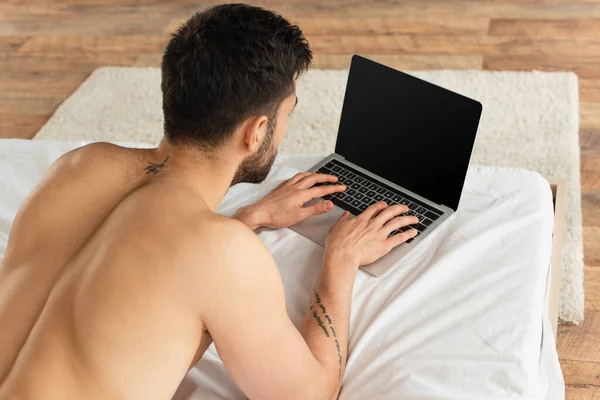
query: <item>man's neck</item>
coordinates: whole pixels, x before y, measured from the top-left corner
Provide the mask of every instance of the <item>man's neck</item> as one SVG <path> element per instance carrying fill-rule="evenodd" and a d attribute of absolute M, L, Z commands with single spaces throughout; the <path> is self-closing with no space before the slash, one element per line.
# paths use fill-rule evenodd
<path fill-rule="evenodd" d="M 229 188 L 237 169 L 237 163 L 233 160 L 205 153 L 195 149 L 186 147 L 175 147 L 163 139 L 158 148 L 151 150 L 151 160 L 146 160 L 147 164 L 146 171 L 147 175 L 155 175 L 174 176 L 187 182 L 199 192 L 210 209 L 215 212 Z"/>

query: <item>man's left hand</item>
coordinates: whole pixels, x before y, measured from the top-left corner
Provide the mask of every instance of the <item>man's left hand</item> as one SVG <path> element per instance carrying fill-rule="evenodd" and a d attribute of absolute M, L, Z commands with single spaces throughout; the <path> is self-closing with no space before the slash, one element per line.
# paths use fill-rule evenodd
<path fill-rule="evenodd" d="M 311 216 L 324 213 L 332 210 L 334 206 L 331 201 L 321 201 L 308 207 L 302 207 L 310 200 L 346 190 L 346 186 L 340 185 L 314 186 L 315 184 L 328 182 L 333 183 L 337 182 L 338 178 L 331 175 L 305 172 L 297 174 L 292 178 L 284 182 L 264 198 L 253 204 L 239 210 L 233 217 L 247 224 L 252 230 L 262 227 L 277 229 L 293 225 Z"/>

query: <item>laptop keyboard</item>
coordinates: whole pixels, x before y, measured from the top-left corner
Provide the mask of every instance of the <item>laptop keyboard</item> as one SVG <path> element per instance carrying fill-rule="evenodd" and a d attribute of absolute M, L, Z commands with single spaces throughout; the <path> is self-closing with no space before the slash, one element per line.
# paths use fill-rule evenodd
<path fill-rule="evenodd" d="M 418 224 L 406 227 L 394 231 L 389 235 L 393 235 L 415 228 L 419 235 L 444 213 L 431 206 L 404 193 L 382 183 L 376 183 L 374 179 L 334 159 L 318 169 L 317 173 L 330 174 L 338 177 L 338 183 L 348 186 L 345 192 L 324 196 L 323 199 L 332 201 L 335 205 L 356 215 L 360 214 L 368 207 L 378 201 L 385 201 L 388 205 L 403 204 L 408 206 L 409 211 L 403 215 L 416 216 L 419 220 Z M 330 185 L 337 183 L 319 183 L 317 186 Z M 413 237 L 406 242 L 413 242 Z"/>

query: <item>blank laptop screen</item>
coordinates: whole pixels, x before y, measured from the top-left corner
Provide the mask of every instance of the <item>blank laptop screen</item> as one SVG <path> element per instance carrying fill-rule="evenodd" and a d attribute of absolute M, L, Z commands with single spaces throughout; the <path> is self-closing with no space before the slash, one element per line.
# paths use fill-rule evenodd
<path fill-rule="evenodd" d="M 335 151 L 350 161 L 396 184 L 404 187 L 430 200 L 457 210 L 482 110 L 479 102 L 361 57 L 354 55 L 347 85 Z"/>

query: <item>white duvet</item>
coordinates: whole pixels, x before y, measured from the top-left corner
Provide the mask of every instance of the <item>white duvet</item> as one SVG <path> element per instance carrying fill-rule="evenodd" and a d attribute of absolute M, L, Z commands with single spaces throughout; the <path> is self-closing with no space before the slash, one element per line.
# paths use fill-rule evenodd
<path fill-rule="evenodd" d="M 545 309 L 553 220 L 551 195 L 547 182 L 536 173 L 522 170 L 481 167 L 474 167 L 469 170 L 459 210 L 447 223 L 430 235 L 402 262 L 380 279 L 359 271 L 354 287 L 350 331 L 349 356 L 340 399 L 461 399 L 564 399 L 564 385 Z M 52 161 L 68 150 L 80 146 L 84 142 L 58 142 L 3 140 L 0 144 L 0 256 L 4 254 L 9 228 L 20 203 Z M 285 289 L 288 313 L 294 323 L 299 324 L 305 312 L 319 271 L 322 248 L 289 229 L 274 231 L 261 231 L 259 235 L 272 253 L 280 269 Z M 188 374 L 175 395 L 175 399 L 241 399 L 245 398 L 229 377 L 212 345 L 202 359 Z M 264 185 L 239 185 L 231 189 L 220 210 L 226 214 L 261 197 L 283 180 L 314 165 L 319 158 L 280 157 Z"/>

